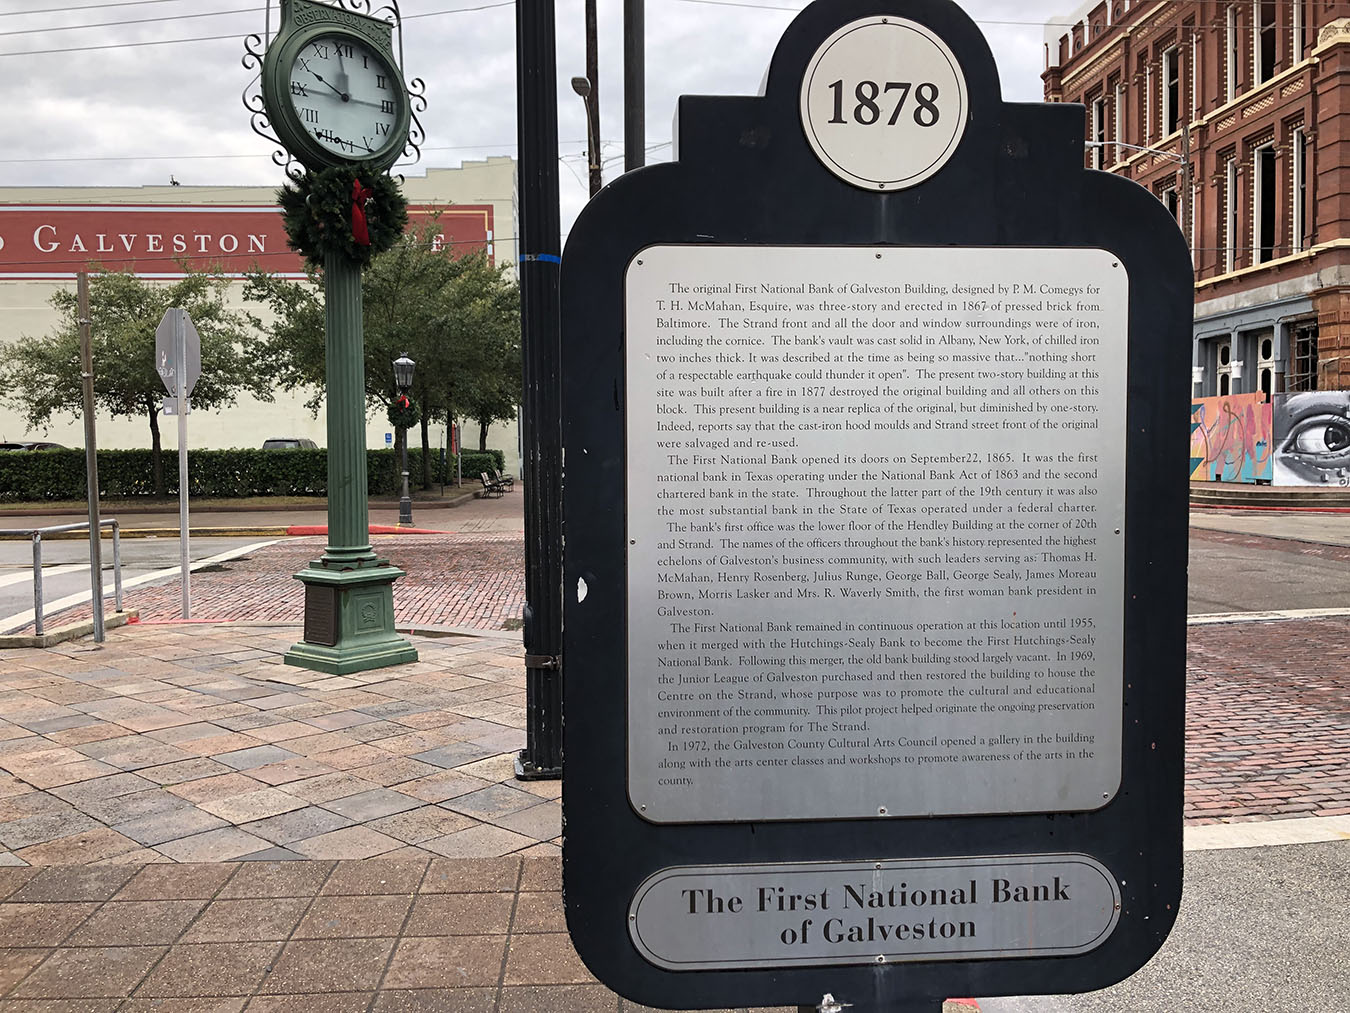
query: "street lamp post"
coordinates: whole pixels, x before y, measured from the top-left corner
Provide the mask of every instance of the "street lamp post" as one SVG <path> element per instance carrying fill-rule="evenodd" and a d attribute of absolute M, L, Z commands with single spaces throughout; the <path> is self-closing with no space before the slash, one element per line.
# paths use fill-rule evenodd
<path fill-rule="evenodd" d="M 407 436 L 408 430 L 406 425 L 401 425 L 402 459 L 402 489 L 399 510 L 398 526 L 413 526 L 409 480 Z M 396 388 L 400 395 L 406 395 L 412 386 L 415 367 L 415 362 L 405 353 L 392 363 Z"/>
<path fill-rule="evenodd" d="M 599 156 L 599 137 L 598 122 L 593 105 L 598 100 L 589 77 L 575 76 L 571 80 L 571 88 L 582 100 L 586 111 L 587 125 L 587 148 L 590 196 L 594 197 L 603 186 L 601 166 Z"/>

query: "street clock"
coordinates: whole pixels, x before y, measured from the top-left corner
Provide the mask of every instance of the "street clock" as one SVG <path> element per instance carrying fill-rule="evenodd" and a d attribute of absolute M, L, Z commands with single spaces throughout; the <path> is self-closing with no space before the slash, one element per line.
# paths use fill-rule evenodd
<path fill-rule="evenodd" d="M 270 124 L 286 150 L 308 169 L 316 170 L 360 162 L 386 169 L 400 156 L 407 142 L 411 119 L 410 96 L 394 56 L 391 23 L 312 0 L 281 0 L 281 25 L 264 56 L 261 79 L 262 98 Z"/>

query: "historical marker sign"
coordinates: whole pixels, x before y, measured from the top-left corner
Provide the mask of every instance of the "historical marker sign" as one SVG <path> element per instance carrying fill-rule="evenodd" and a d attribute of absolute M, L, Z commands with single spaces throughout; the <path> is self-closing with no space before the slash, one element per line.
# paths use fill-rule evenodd
<path fill-rule="evenodd" d="M 564 877 L 569 926 L 581 957 L 610 987 L 650 1005 L 688 1008 L 816 1003 L 825 991 L 864 1010 L 961 994 L 1020 994 L 1097 989 L 1134 971 L 1162 944 L 1179 903 L 1184 642 L 1189 262 L 1179 232 L 1156 199 L 1120 178 L 1084 171 L 1082 109 L 1002 104 L 989 48 L 971 21 L 947 0 L 913 0 L 886 10 L 847 0 L 811 5 L 783 35 L 760 98 L 682 98 L 678 118 L 680 160 L 618 179 L 577 220 L 563 260 L 566 569 L 566 766 Z"/>
<path fill-rule="evenodd" d="M 1127 277 L 1117 257 L 1101 249 L 670 246 L 647 248 L 628 268 L 626 283 L 627 392 L 649 411 L 627 413 L 629 795 L 651 821 L 697 822 L 1100 809 L 1120 781 Z"/>
<path fill-rule="evenodd" d="M 805 137 L 827 168 L 846 181 L 868 189 L 885 190 L 911 187 L 934 175 L 952 155 L 966 127 L 968 104 L 965 80 L 957 59 L 943 40 L 924 25 L 904 18 L 872 16 L 845 24 L 824 41 L 810 61 L 801 85 L 801 114 Z"/>

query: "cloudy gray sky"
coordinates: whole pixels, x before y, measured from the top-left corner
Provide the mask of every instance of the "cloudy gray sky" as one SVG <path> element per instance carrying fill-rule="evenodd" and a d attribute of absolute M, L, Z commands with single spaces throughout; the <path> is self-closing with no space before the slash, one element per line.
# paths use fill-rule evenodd
<path fill-rule="evenodd" d="M 283 178 L 270 157 L 271 147 L 252 133 L 239 95 L 252 76 L 241 65 L 244 35 L 264 30 L 264 0 L 0 0 L 0 63 L 6 82 L 7 145 L 0 151 L 0 185 L 125 185 L 167 183 L 171 174 L 186 184 L 278 184 Z M 514 4 L 511 0 L 401 0 L 406 23 L 405 73 L 426 80 L 429 107 L 423 118 L 427 136 L 421 163 L 401 170 L 414 173 L 492 154 L 515 155 Z M 646 0 L 648 160 L 668 159 L 675 99 L 682 94 L 755 94 L 778 37 L 803 3 L 789 0 Z M 1005 99 L 1040 100 L 1044 21 L 1071 13 L 1076 4 L 1049 0 L 964 0 L 962 6 L 981 25 L 998 60 Z M 569 88 L 570 77 L 585 73 L 582 0 L 559 0 L 557 6 L 560 169 L 564 229 L 586 200 L 585 124 L 583 103 Z M 601 134 L 607 179 L 623 171 L 621 0 L 599 0 Z"/>

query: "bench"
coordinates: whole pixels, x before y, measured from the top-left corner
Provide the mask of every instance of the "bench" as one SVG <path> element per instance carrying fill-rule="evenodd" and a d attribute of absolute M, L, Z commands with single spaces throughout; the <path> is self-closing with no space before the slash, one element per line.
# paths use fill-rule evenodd
<path fill-rule="evenodd" d="M 496 481 L 507 491 L 514 491 L 514 476 L 504 474 L 499 469 L 494 472 Z"/>
<path fill-rule="evenodd" d="M 502 497 L 504 490 L 504 486 L 494 478 L 489 477 L 488 472 L 480 472 L 480 478 L 483 488 L 482 496 L 486 498 L 493 497 Z"/>

